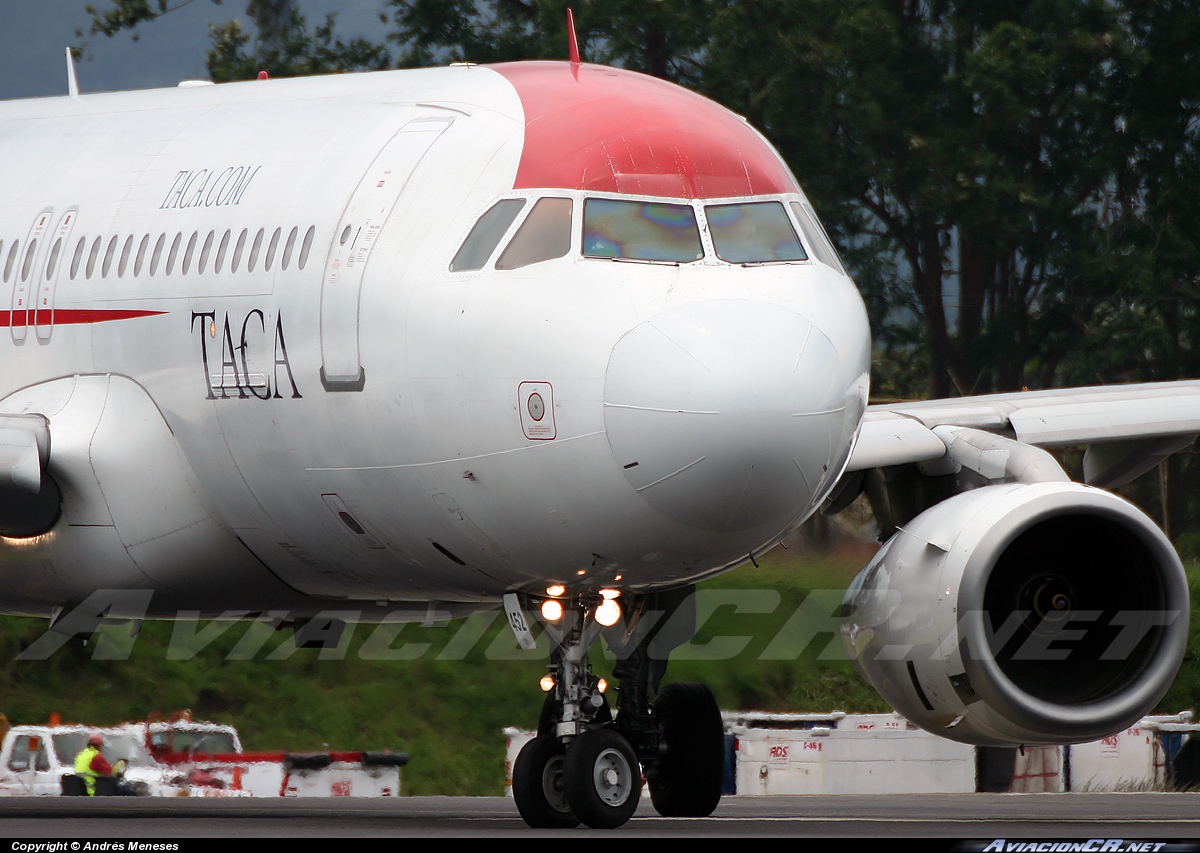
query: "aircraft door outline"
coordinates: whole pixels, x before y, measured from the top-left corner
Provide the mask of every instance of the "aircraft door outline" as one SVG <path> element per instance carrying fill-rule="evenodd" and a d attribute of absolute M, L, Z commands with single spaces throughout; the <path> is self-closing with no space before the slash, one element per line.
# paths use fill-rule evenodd
<path fill-rule="evenodd" d="M 413 174 L 436 141 L 452 123 L 453 118 L 416 118 L 401 128 L 382 148 L 355 189 L 337 225 L 327 262 L 321 290 L 321 383 L 327 392 L 361 391 L 365 384 L 365 372 L 362 366 L 359 345 L 359 305 L 363 275 L 378 236 L 403 194 Z"/>
<path fill-rule="evenodd" d="M 62 273 L 63 268 L 69 265 L 69 246 L 74 224 L 78 217 L 78 208 L 72 207 L 65 212 L 56 228 L 50 250 L 51 255 L 46 262 L 46 269 L 37 268 L 40 285 L 34 297 L 34 301 L 29 310 L 33 313 L 37 339 L 42 345 L 49 342 L 53 331 L 55 294 L 58 280 Z M 49 268 L 52 259 L 54 264 L 54 269 Z"/>
<path fill-rule="evenodd" d="M 44 251 L 45 242 L 42 238 L 47 230 L 53 215 L 53 208 L 45 208 L 35 218 L 27 234 L 25 242 L 19 246 L 19 254 L 12 270 L 13 287 L 10 308 L 10 333 L 14 343 L 23 344 L 27 335 L 28 326 L 33 324 L 33 318 L 29 317 L 31 306 L 30 284 L 31 278 L 35 288 L 39 279 L 40 258 Z"/>

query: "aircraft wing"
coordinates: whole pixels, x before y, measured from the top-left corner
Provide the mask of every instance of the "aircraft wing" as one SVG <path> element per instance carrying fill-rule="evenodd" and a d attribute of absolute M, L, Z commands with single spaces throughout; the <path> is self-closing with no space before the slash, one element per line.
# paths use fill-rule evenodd
<path fill-rule="evenodd" d="M 929 401 L 874 404 L 869 407 L 847 469 L 847 473 L 943 459 L 949 451 L 948 440 L 962 428 L 993 433 L 1032 447 L 1088 446 L 1084 464 L 1086 483 L 1112 488 L 1126 483 L 1192 442 L 1200 431 L 1200 380 L 1018 392 Z"/>

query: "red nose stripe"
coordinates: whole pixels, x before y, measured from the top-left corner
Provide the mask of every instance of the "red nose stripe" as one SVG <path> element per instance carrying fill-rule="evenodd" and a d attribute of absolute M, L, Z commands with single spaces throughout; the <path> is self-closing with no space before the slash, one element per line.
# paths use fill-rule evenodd
<path fill-rule="evenodd" d="M 704 97 L 657 78 L 609 67 L 548 62 L 531 62 L 491 66 L 514 86 L 521 100 L 526 121 L 524 146 L 514 186 L 518 189 L 552 187 L 686 198 L 699 198 L 796 192 L 798 184 L 773 148 L 740 117 Z"/>

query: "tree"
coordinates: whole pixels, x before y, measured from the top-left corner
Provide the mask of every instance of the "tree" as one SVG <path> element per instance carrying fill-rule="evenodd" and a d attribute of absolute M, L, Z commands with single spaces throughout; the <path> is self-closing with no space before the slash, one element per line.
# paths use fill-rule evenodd
<path fill-rule="evenodd" d="M 207 64 L 210 75 L 215 82 L 251 79 L 261 71 L 277 77 L 383 69 L 391 66 L 391 58 L 386 47 L 361 38 L 344 41 L 335 34 L 335 15 L 331 14 L 311 31 L 295 0 L 247 0 L 246 15 L 254 25 L 253 37 L 236 18 L 211 28 L 212 46 L 208 53 Z M 194 0 L 153 0 L 112 0 L 113 6 L 104 11 L 88 6 L 92 21 L 90 35 L 112 36 L 129 30 L 136 41 L 138 27 L 190 4 Z M 245 49 L 253 39 L 254 51 Z M 211 0 L 218 6 L 222 0 Z"/>

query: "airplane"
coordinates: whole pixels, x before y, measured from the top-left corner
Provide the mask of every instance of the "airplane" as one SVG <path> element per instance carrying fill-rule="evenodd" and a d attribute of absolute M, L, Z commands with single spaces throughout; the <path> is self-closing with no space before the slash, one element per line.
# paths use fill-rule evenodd
<path fill-rule="evenodd" d="M 535 626 L 552 641 L 538 734 L 516 759 L 513 790 L 519 812 L 531 827 L 620 827 L 637 809 L 643 773 L 661 815 L 709 816 L 721 797 L 721 716 L 710 689 L 700 684 L 661 684 L 670 652 L 694 631 L 694 584 L 756 558 L 817 511 L 837 512 L 866 492 L 888 540 L 846 593 L 843 636 L 863 674 L 904 717 L 938 735 L 980 745 L 1057 744 L 1102 737 L 1134 723 L 1163 696 L 1183 660 L 1189 596 L 1180 558 L 1151 518 L 1112 492 L 1200 434 L 1200 382 L 1025 392 L 913 403 L 868 404 L 871 336 L 863 301 L 801 187 L 772 145 L 742 118 L 688 89 L 626 70 L 583 63 L 572 60 L 444 67 L 111 93 L 69 95 L 0 103 L 0 286 L 9 303 L 0 316 L 0 612 L 47 617 L 52 632 L 83 633 L 80 620 L 199 617 L 276 622 L 351 613 L 363 621 L 433 621 L 503 606 L 517 642 L 535 648 Z M 588 658 L 601 634 L 617 654 L 615 709 Z M 1046 448 L 1086 446 L 1083 483 L 1072 481 Z"/>

